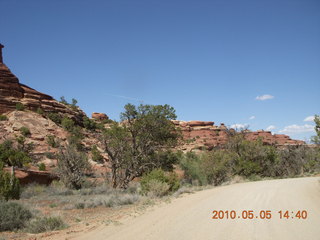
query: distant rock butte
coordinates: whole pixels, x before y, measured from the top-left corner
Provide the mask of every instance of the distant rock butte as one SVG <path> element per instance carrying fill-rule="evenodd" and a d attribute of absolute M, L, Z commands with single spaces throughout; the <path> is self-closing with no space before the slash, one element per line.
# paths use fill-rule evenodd
<path fill-rule="evenodd" d="M 101 113 L 93 112 L 92 115 L 92 119 L 98 120 L 99 121 L 108 120 L 109 118 L 105 113 Z"/>
<path fill-rule="evenodd" d="M 203 147 L 210 150 L 215 147 L 221 145 L 226 144 L 228 140 L 227 127 L 222 123 L 218 126 L 214 125 L 214 122 L 202 121 L 182 121 L 174 120 L 173 122 L 175 126 L 180 128 L 184 139 L 185 143 L 180 146 L 180 149 L 186 151 L 191 151 L 197 149 L 202 149 Z M 246 131 L 245 134 L 246 139 L 251 140 L 256 140 L 260 138 L 266 144 L 272 144 L 280 146 L 283 145 L 301 145 L 306 143 L 300 140 L 292 140 L 289 136 L 281 134 L 273 134 L 269 131 L 258 130 L 260 131 Z"/>
<path fill-rule="evenodd" d="M 53 112 L 65 114 L 71 118 L 76 120 L 82 118 L 85 114 L 80 110 L 76 111 L 57 101 L 50 96 L 37 91 L 25 85 L 20 83 L 19 80 L 10 70 L 3 62 L 2 49 L 4 46 L 0 44 L 0 114 L 6 113 L 15 109 L 17 103 L 22 103 L 25 107 L 27 109 L 35 111 L 38 109 L 41 109 L 45 112 Z"/>

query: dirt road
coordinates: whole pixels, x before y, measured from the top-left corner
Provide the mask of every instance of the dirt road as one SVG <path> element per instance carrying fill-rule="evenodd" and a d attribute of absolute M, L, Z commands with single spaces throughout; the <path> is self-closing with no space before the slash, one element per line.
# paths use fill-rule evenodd
<path fill-rule="evenodd" d="M 138 217 L 125 220 L 119 225 L 101 226 L 94 230 L 71 238 L 72 239 L 85 239 L 96 240 L 100 239 L 125 240 L 131 239 L 136 240 L 187 240 L 191 239 L 200 240 L 208 239 L 227 240 L 275 239 L 284 240 L 288 239 L 293 240 L 301 239 L 320 240 L 320 189 L 319 178 L 309 178 L 301 178 L 243 183 L 220 187 L 195 193 L 175 200 L 168 204 L 156 208 Z M 235 219 L 212 219 L 212 210 L 235 210 L 237 214 Z M 254 210 L 254 219 L 241 219 L 242 210 Z M 260 219 L 259 215 L 261 210 L 270 210 L 272 215 L 271 219 Z M 295 214 L 300 210 L 307 210 L 307 219 L 296 219 Z M 278 211 L 289 211 L 289 218 L 280 219 Z"/>

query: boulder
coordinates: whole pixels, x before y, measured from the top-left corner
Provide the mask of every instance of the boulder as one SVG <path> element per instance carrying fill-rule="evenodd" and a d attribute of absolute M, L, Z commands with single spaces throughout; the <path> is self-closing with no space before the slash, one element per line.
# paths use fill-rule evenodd
<path fill-rule="evenodd" d="M 105 113 L 101 113 L 93 112 L 91 117 L 94 119 L 99 121 L 108 120 L 109 118 Z"/>

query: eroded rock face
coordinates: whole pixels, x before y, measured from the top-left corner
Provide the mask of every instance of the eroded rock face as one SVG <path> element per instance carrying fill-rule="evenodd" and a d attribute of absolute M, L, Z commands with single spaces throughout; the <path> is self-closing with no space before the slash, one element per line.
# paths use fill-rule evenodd
<path fill-rule="evenodd" d="M 92 118 L 99 121 L 108 120 L 109 118 L 105 113 L 101 113 L 93 112 L 92 114 Z"/>
<path fill-rule="evenodd" d="M 22 103 L 25 107 L 27 109 L 34 111 L 41 109 L 45 112 L 54 112 L 64 114 L 69 117 L 77 121 L 81 121 L 81 120 L 85 114 L 79 109 L 75 110 L 57 101 L 50 96 L 37 91 L 25 85 L 20 83 L 19 80 L 10 70 L 3 62 L 2 55 L 2 51 L 0 51 L 0 114 L 15 110 L 17 103 Z M 0 50 L 4 46 L 0 44 Z"/>
<path fill-rule="evenodd" d="M 212 149 L 217 146 L 226 144 L 228 141 L 228 131 L 226 126 L 222 123 L 218 126 L 214 125 L 214 122 L 196 121 L 188 121 L 190 122 L 174 120 L 173 123 L 176 127 L 180 128 L 183 136 L 184 142 L 179 148 L 184 151 L 192 151 L 204 149 Z M 291 139 L 289 136 L 280 134 L 273 134 L 268 131 L 259 130 L 261 131 L 247 131 L 245 134 L 246 139 L 251 140 L 256 140 L 260 138 L 266 144 L 272 144 L 280 146 L 285 145 L 298 145 L 305 144 L 305 141 L 295 140 Z"/>

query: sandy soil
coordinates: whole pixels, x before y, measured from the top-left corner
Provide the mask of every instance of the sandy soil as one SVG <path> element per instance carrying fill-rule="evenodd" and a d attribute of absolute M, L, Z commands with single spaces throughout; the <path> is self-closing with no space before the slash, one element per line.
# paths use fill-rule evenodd
<path fill-rule="evenodd" d="M 168 204 L 163 204 L 151 210 L 140 216 L 127 218 L 116 224 L 102 225 L 88 231 L 65 235 L 55 235 L 54 239 L 89 239 L 93 240 L 106 239 L 119 240 L 123 239 L 148 240 L 164 240 L 213 239 L 224 240 L 243 239 L 247 240 L 254 239 L 296 239 L 304 239 L 313 240 L 320 239 L 320 190 L 319 177 L 310 177 L 308 178 L 300 178 L 242 183 L 210 189 L 185 196 L 174 200 Z M 234 210 L 238 213 L 235 219 L 212 219 L 212 210 Z M 254 210 L 254 219 L 241 219 L 242 210 Z M 271 219 L 259 219 L 260 210 L 270 210 L 272 214 Z M 307 219 L 295 219 L 295 213 L 300 210 L 307 210 Z M 289 211 L 289 219 L 280 219 L 278 211 Z"/>

